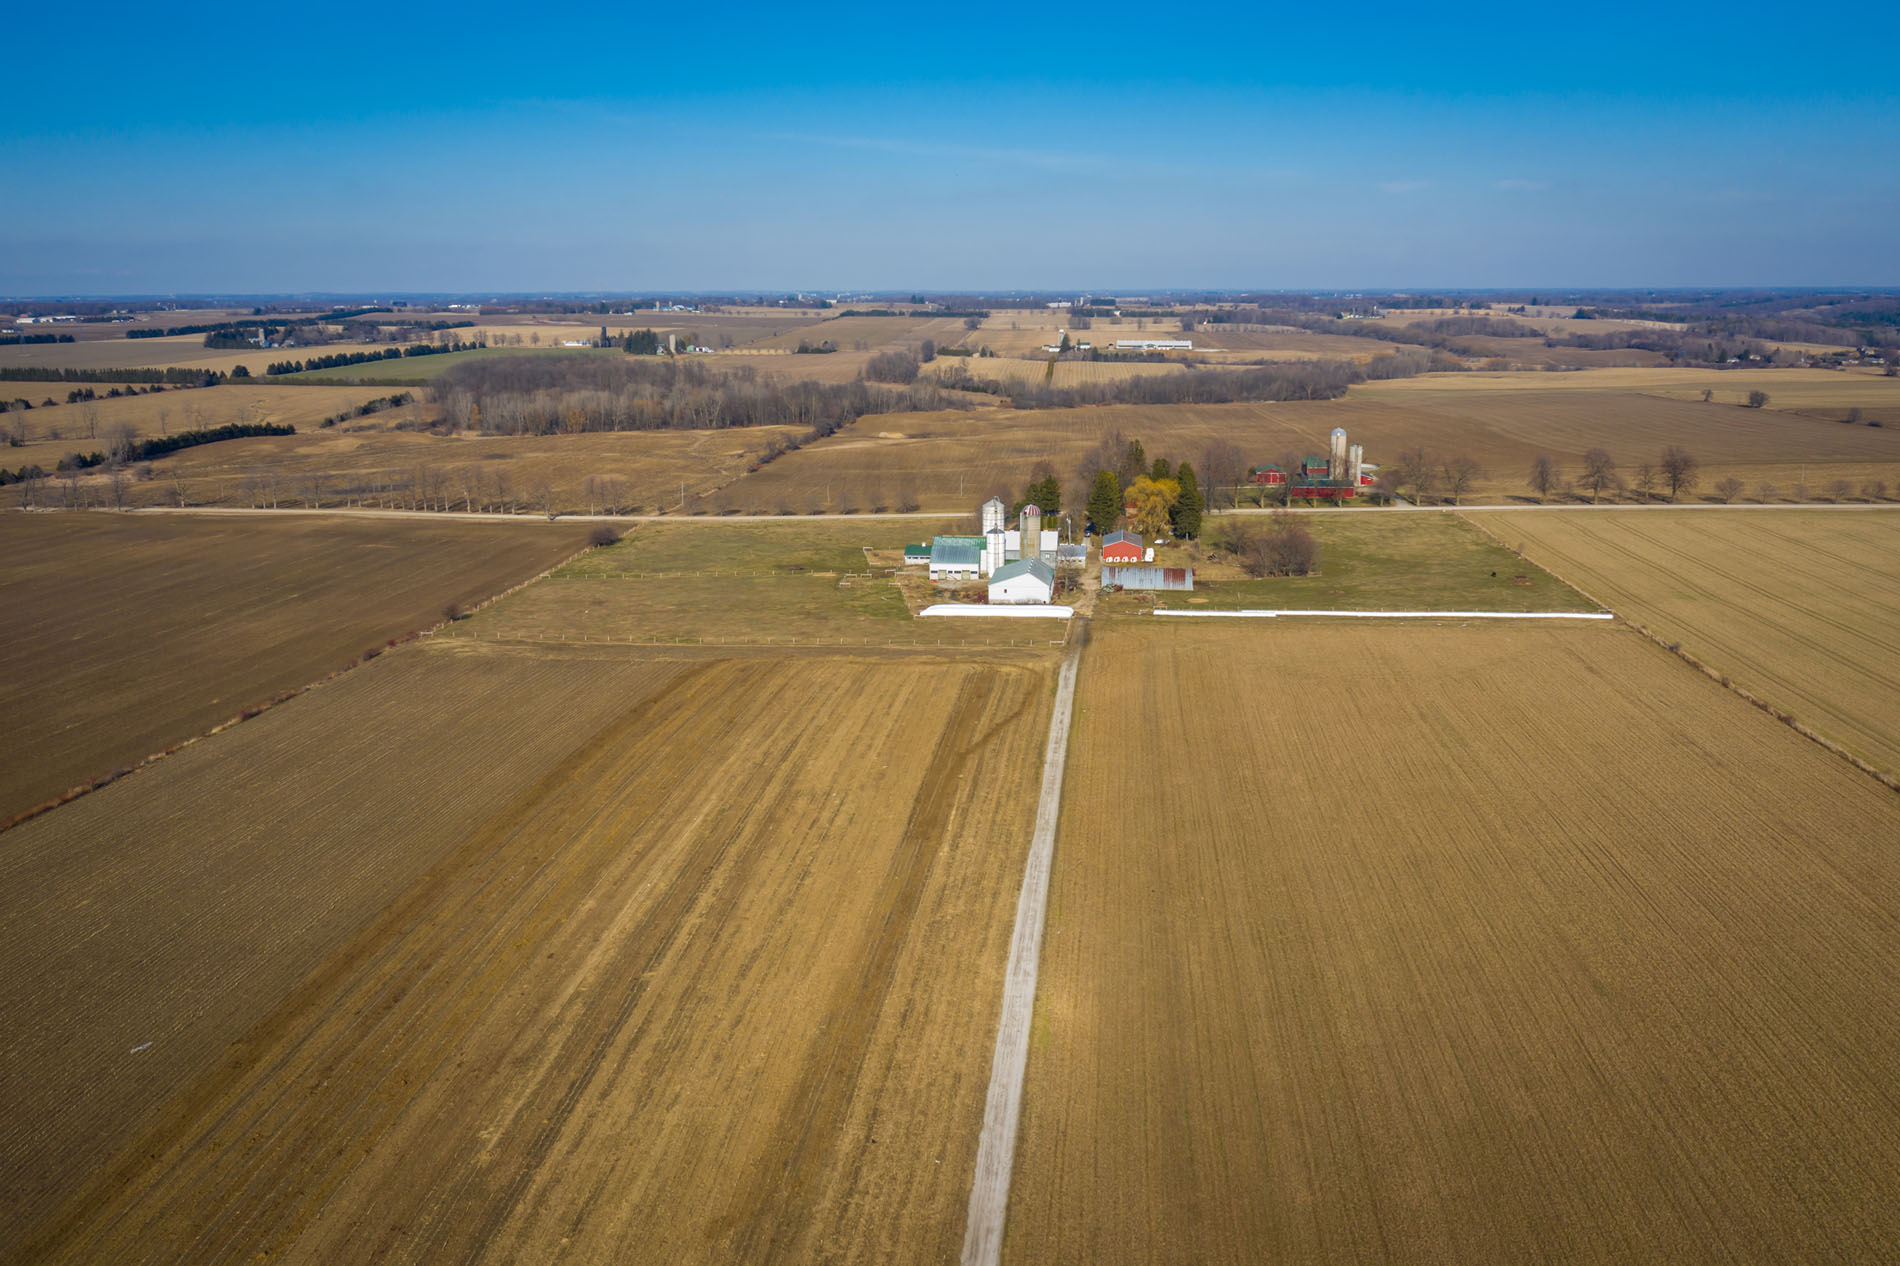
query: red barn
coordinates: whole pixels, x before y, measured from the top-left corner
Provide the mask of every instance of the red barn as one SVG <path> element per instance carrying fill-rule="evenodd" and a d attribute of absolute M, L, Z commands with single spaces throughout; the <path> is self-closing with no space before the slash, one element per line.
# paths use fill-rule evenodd
<path fill-rule="evenodd" d="M 1114 531 L 1104 537 L 1102 549 L 1102 561 L 1106 564 L 1137 563 L 1143 561 L 1143 546 L 1140 538 L 1133 533 L 1126 531 Z"/>

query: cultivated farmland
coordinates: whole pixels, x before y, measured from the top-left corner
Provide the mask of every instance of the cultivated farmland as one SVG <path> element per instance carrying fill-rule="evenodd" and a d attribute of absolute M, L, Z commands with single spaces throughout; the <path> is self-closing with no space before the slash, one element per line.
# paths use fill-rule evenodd
<path fill-rule="evenodd" d="M 960 1241 L 1006 945 L 1047 719 L 1048 661 L 842 657 L 654 659 L 642 652 L 543 652 L 448 644 L 409 648 L 9 836 L 0 954 L 7 1102 L 19 1106 L 0 1159 L 8 1208 L 0 1254 L 33 1261 L 626 1261 L 630 1245 L 665 1261 L 950 1259 Z"/>
<path fill-rule="evenodd" d="M 1756 695 L 1782 708 L 1888 773 L 1900 772 L 1900 530 L 1900 508 L 1860 513 L 1778 511 L 1770 514 L 1685 512 L 1618 514 L 1499 512 L 1472 516 L 1508 543 L 1522 546 L 1529 557 L 1556 570 L 1628 618 L 1640 622 Z"/>
<path fill-rule="evenodd" d="M 1900 1235 L 1900 1114 L 1888 1090 L 1900 1073 L 1890 1017 L 1900 1010 L 1899 797 L 1623 628 L 1128 625 L 1101 630 L 1083 665 L 1004 1253 L 1013 1262 L 1880 1260 Z"/>
<path fill-rule="evenodd" d="M 0 821 L 85 781 L 136 761 L 355 661 L 366 648 L 438 622 L 446 602 L 471 604 L 529 577 L 581 547 L 586 533 L 581 527 L 254 517 L 6 514 L 0 520 L 0 700 Z"/>
<path fill-rule="evenodd" d="M 1544 377 L 1561 382 L 1584 374 L 1557 374 L 1537 377 L 1507 376 L 1514 388 L 1456 389 L 1465 376 L 1357 386 L 1339 400 L 1282 403 L 1098 407 L 1068 410 L 984 410 L 973 413 L 905 414 L 874 416 L 777 462 L 744 482 L 748 497 L 799 504 L 816 489 L 847 489 L 860 498 L 909 484 L 926 510 L 955 511 L 1000 489 L 1017 489 L 1034 461 L 1048 458 L 1066 477 L 1085 453 L 1116 431 L 1141 440 L 1150 454 L 1197 461 L 1208 444 L 1223 440 L 1239 445 L 1251 463 L 1278 462 L 1285 455 L 1321 451 L 1332 427 L 1345 426 L 1373 464 L 1391 464 L 1404 449 L 1422 446 L 1436 457 L 1471 456 L 1486 472 L 1467 493 L 1467 501 L 1528 501 L 1525 477 L 1537 455 L 1549 453 L 1574 480 L 1586 449 L 1605 447 L 1629 479 L 1670 445 L 1684 446 L 1700 459 L 1703 496 L 1724 476 L 1740 477 L 1751 494 L 1764 479 L 1776 484 L 1780 500 L 1805 478 L 1811 498 L 1835 477 L 1900 486 L 1900 427 L 1847 426 L 1813 416 L 1661 397 L 1632 389 L 1543 389 Z M 1764 371 L 1753 379 L 1775 389 Z"/>

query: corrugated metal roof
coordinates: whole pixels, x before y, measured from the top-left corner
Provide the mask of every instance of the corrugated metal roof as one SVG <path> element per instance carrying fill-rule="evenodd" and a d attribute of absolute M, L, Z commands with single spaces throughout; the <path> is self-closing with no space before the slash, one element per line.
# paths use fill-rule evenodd
<path fill-rule="evenodd" d="M 1119 585 L 1124 589 L 1180 591 L 1191 591 L 1194 587 L 1193 569 L 1135 565 L 1124 565 L 1104 573 L 1103 583 Z"/>
<path fill-rule="evenodd" d="M 1125 530 L 1119 530 L 1108 533 L 1103 539 L 1103 546 L 1126 543 L 1141 547 L 1143 543 L 1142 539 L 1133 532 Z"/>
<path fill-rule="evenodd" d="M 1009 563 L 993 572 L 990 578 L 991 584 L 995 584 L 1027 575 L 1035 577 L 1044 583 L 1053 586 L 1054 578 L 1053 569 L 1038 559 L 1025 559 L 1015 562 Z"/>
<path fill-rule="evenodd" d="M 982 551 L 979 545 L 962 543 L 959 539 L 939 537 L 932 545 L 930 553 L 930 566 L 935 567 L 977 567 L 980 562 Z"/>

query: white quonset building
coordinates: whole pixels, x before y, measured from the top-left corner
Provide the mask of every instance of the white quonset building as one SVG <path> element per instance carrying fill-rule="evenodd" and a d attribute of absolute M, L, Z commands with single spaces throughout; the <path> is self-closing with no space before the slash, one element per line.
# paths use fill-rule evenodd
<path fill-rule="evenodd" d="M 1054 570 L 1040 559 L 1025 559 L 1002 566 L 991 575 L 988 590 L 989 602 L 993 604 L 1019 604 L 1023 603 L 1044 604 L 1050 602 L 1054 592 Z"/>

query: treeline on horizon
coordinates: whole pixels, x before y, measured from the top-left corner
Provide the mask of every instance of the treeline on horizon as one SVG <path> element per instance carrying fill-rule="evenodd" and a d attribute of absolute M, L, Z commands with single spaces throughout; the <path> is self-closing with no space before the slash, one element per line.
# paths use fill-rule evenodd
<path fill-rule="evenodd" d="M 859 380 L 847 383 L 789 382 L 762 375 L 750 367 L 721 371 L 691 361 L 607 358 L 553 354 L 468 361 L 448 369 L 429 385 L 429 397 L 443 421 L 454 427 L 514 436 L 598 431 L 699 430 L 762 426 L 802 426 L 821 438 L 867 414 L 969 409 L 973 393 L 994 395 L 1023 410 L 1115 404 L 1158 405 L 1337 399 L 1354 383 L 1458 368 L 1450 358 L 1404 353 L 1358 361 L 1300 361 L 1232 370 L 1201 369 L 1064 388 L 962 377 L 937 382 L 921 377 L 901 386 Z"/>

